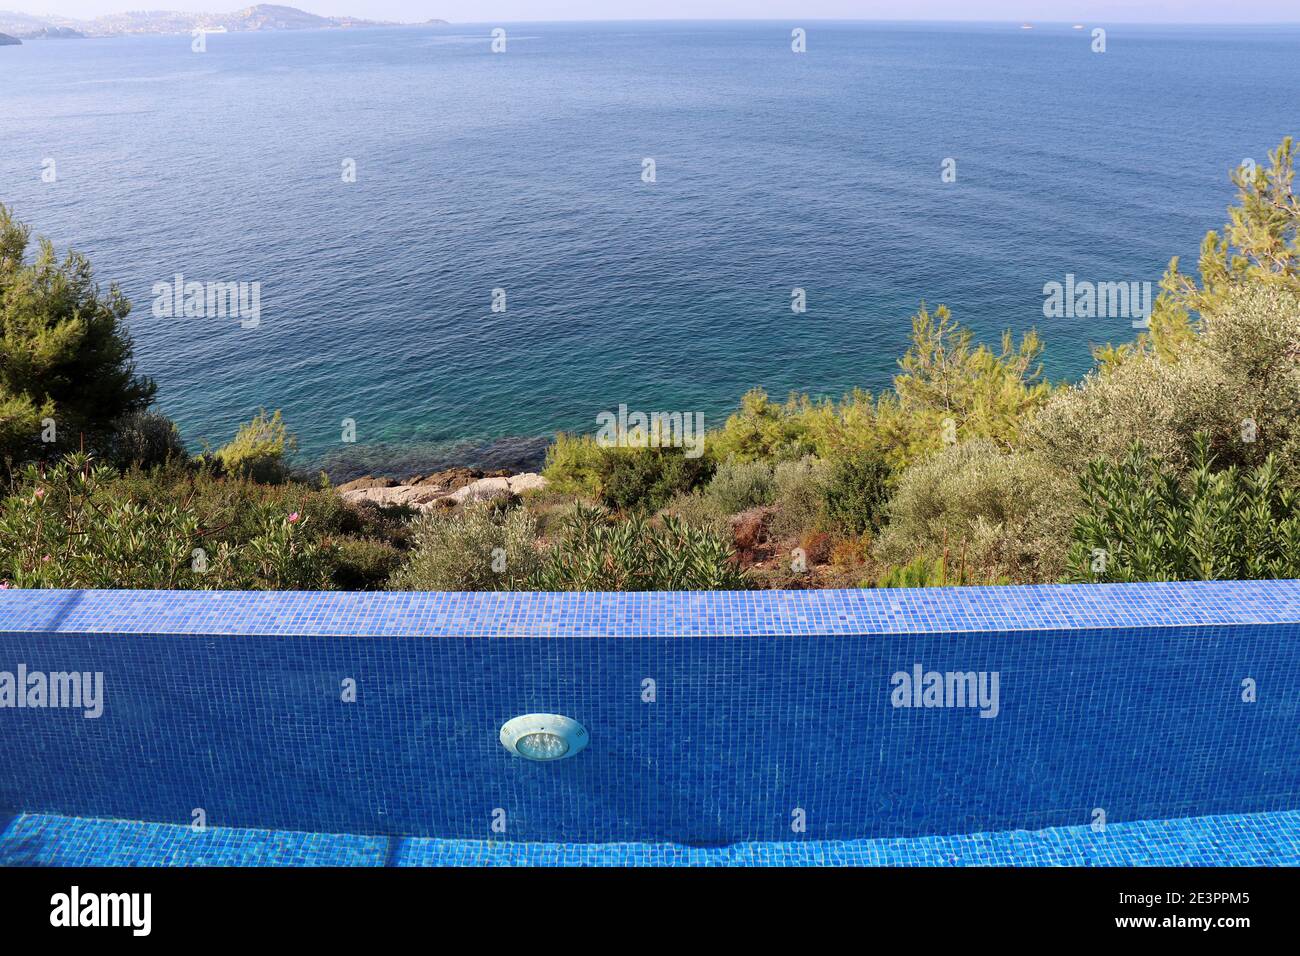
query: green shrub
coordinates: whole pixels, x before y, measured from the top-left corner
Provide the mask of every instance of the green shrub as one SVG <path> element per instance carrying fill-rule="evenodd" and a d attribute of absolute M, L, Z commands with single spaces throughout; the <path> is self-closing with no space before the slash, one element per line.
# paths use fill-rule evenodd
<path fill-rule="evenodd" d="M 386 537 L 389 524 L 377 509 L 347 505 L 334 491 L 292 481 L 276 484 L 264 484 L 245 478 L 223 476 L 211 466 L 172 459 L 164 465 L 150 469 L 135 467 L 102 486 L 104 495 L 133 501 L 146 508 L 163 509 L 176 505 L 196 515 L 206 531 L 238 545 L 257 535 L 262 515 L 299 513 L 316 535 L 336 536 L 347 535 Z"/>
<path fill-rule="evenodd" d="M 251 421 L 241 426 L 233 440 L 216 452 L 215 456 L 227 475 L 246 478 L 261 483 L 279 483 L 287 480 L 288 472 L 285 455 L 296 448 L 296 441 L 288 432 L 278 409 L 269 416 L 263 408 Z"/>
<path fill-rule="evenodd" d="M 245 479 L 225 478 L 203 466 L 174 458 L 153 469 L 133 468 L 122 474 L 86 463 L 93 475 L 90 507 L 156 529 L 160 545 L 176 530 L 195 539 L 186 554 L 201 547 L 209 568 L 189 576 L 177 557 L 168 570 L 148 565 L 138 547 L 134 556 L 116 551 L 114 560 L 122 562 L 119 577 L 107 561 L 97 576 L 76 572 L 87 587 L 268 588 L 337 588 L 353 590 L 382 588 L 402 558 L 409 534 L 406 509 L 348 504 L 327 487 L 317 488 L 293 481 L 268 486 Z M 287 567 L 264 552 L 282 545 L 296 558 Z M 46 490 L 56 501 L 76 475 L 59 482 L 46 481 Z M 53 521 L 72 522 L 75 514 L 65 506 L 46 513 Z M 276 543 L 291 514 L 299 517 L 287 525 L 293 539 Z M 65 525 L 63 532 L 47 526 L 45 534 L 71 534 L 75 526 Z M 172 519 L 177 513 L 187 519 L 183 528 Z M 19 481 L 13 492 L 21 497 L 25 486 Z"/>
<path fill-rule="evenodd" d="M 442 591 L 478 591 L 517 590 L 540 565 L 536 542 L 536 524 L 531 514 L 524 508 L 501 509 L 489 503 L 472 503 L 459 512 L 444 513 L 428 512 L 416 520 L 411 529 L 412 550 L 407 561 L 391 579 L 390 586 L 393 590 Z"/>
<path fill-rule="evenodd" d="M 924 304 L 912 318 L 912 340 L 891 388 L 876 398 L 858 389 L 836 402 L 794 394 L 783 404 L 774 403 L 760 388 L 747 393 L 722 429 L 709 435 L 708 446 L 717 460 L 780 462 L 796 460 L 812 454 L 827 460 L 860 454 L 863 449 L 874 449 L 896 470 L 943 448 L 950 442 L 984 437 L 1007 449 L 1016 445 L 1029 418 L 1049 397 L 1052 388 L 1042 380 L 1039 362 L 1042 346 L 1035 332 L 1026 333 L 1018 344 L 1005 332 L 997 350 L 975 343 L 971 331 L 958 324 L 944 305 L 931 312 Z"/>
<path fill-rule="evenodd" d="M 725 540 L 730 536 L 730 515 L 721 507 L 716 499 L 698 490 L 675 495 L 662 510 L 661 514 L 675 517 L 688 525 L 709 530 Z"/>
<path fill-rule="evenodd" d="M 244 502 L 240 514 L 242 534 L 231 533 L 231 525 L 208 522 L 192 500 L 152 501 L 132 493 L 132 483 L 119 481 L 114 470 L 78 453 L 43 472 L 30 465 L 17 476 L 9 496 L 0 502 L 0 577 L 13 587 L 206 589 L 327 589 L 333 547 L 321 539 L 310 516 Z"/>
<path fill-rule="evenodd" d="M 706 457 L 688 458 L 678 449 L 633 449 L 605 448 L 607 467 L 601 487 L 600 500 L 606 506 L 622 512 L 642 514 L 659 510 L 676 494 L 692 490 L 704 484 L 713 472 L 712 461 Z"/>
<path fill-rule="evenodd" d="M 722 428 L 707 434 L 705 457 L 690 460 L 674 449 L 603 448 L 593 438 L 559 435 L 548 451 L 544 473 L 556 490 L 595 499 L 618 511 L 646 513 L 661 509 L 674 495 L 697 488 L 714 473 L 710 461 L 775 466 L 815 456 L 846 463 L 841 467 L 834 502 L 836 523 L 847 529 L 864 529 L 877 518 L 886 468 L 898 468 L 944 447 L 951 438 L 986 437 L 1008 448 L 1018 440 L 1026 420 L 1051 394 L 1036 361 L 1042 349 L 1035 333 L 1027 333 L 1018 346 L 1005 334 L 999 352 L 973 342 L 972 332 L 958 325 L 944 306 L 931 313 L 923 306 L 913 318 L 913 339 L 891 391 L 877 399 L 858 389 L 837 402 L 795 394 L 778 405 L 760 389 L 750 390 Z M 719 505 L 735 514 L 736 498 L 747 490 L 733 484 L 733 476 L 724 476 Z M 798 532 L 790 516 L 808 517 L 803 502 L 787 511 L 787 531 Z M 772 500 L 755 487 L 747 491 L 751 499 Z"/>
<path fill-rule="evenodd" d="M 708 445 L 718 461 L 763 462 L 797 459 L 813 452 L 806 415 L 812 406 L 809 398 L 792 396 L 784 406 L 773 403 L 763 389 L 752 389 L 742 397 L 739 409 L 727 419 L 722 429 L 710 433 Z"/>
<path fill-rule="evenodd" d="M 1136 443 L 1122 463 L 1092 462 L 1081 479 L 1084 508 L 1075 526 L 1070 561 L 1071 581 L 1233 580 L 1300 577 L 1300 495 L 1283 484 L 1272 456 L 1248 473 L 1231 466 L 1217 472 L 1207 436 L 1197 438 L 1192 471 L 1183 479 Z"/>
<path fill-rule="evenodd" d="M 553 539 L 560 533 L 566 522 L 582 503 L 582 499 L 567 496 L 551 495 L 548 487 L 546 496 L 542 498 L 525 493 L 522 506 L 526 508 L 536 522 L 538 538 L 543 542 Z"/>
<path fill-rule="evenodd" d="M 712 479 L 704 488 L 703 493 L 723 514 L 732 515 L 757 507 L 772 503 L 775 493 L 772 468 L 763 462 L 730 462 L 719 466 Z"/>
<path fill-rule="evenodd" d="M 133 466 L 147 469 L 162 465 L 174 459 L 187 460 L 188 453 L 175 424 L 164 415 L 154 412 L 134 412 L 113 423 L 108 444 L 107 458 L 124 469 Z"/>
<path fill-rule="evenodd" d="M 224 556 L 234 567 L 231 583 L 222 587 L 291 590 L 325 590 L 330 588 L 330 573 L 335 548 L 306 536 L 305 519 L 297 512 L 287 515 L 262 513 L 258 518 L 258 533 L 237 551 L 225 547 Z"/>
<path fill-rule="evenodd" d="M 999 585 L 1012 583 L 1004 576 L 981 576 L 977 570 L 959 563 L 955 568 L 947 556 L 931 557 L 920 555 L 907 564 L 890 568 L 871 581 L 863 583 L 863 587 L 889 588 L 910 587 L 936 587 L 982 585 Z"/>
<path fill-rule="evenodd" d="M 638 515 L 614 524 L 605 509 L 579 507 L 568 521 L 559 540 L 553 545 L 540 570 L 529 580 L 530 589 L 546 591 L 620 591 L 741 589 L 747 585 L 744 576 L 733 561 L 730 547 L 714 533 L 688 525 L 668 515 L 655 525 Z"/>
<path fill-rule="evenodd" d="M 887 507 L 888 523 L 876 542 L 875 557 L 885 565 L 906 565 L 919 555 L 933 561 L 949 553 L 953 563 L 971 569 L 976 576 L 987 579 L 1006 577 L 1019 581 L 1050 581 L 1059 579 L 1069 547 L 1069 532 L 1077 505 L 1077 493 L 1069 477 L 1036 455 L 1023 452 L 1004 453 L 989 441 L 968 441 L 905 470 Z"/>
<path fill-rule="evenodd" d="M 404 553 L 390 542 L 375 538 L 356 538 L 344 537 L 337 539 L 330 572 L 333 585 L 336 589 L 348 591 L 375 590 L 385 590 L 390 579 L 403 563 Z"/>
<path fill-rule="evenodd" d="M 807 457 L 798 461 L 778 463 L 774 469 L 773 476 L 775 513 L 770 521 L 770 532 L 778 541 L 800 536 L 804 531 L 820 529 L 827 523 L 826 508 L 827 466 L 818 459 Z"/>
<path fill-rule="evenodd" d="M 649 513 L 661 509 L 674 495 L 692 490 L 704 484 L 713 475 L 713 460 L 707 455 L 688 459 L 681 448 L 602 446 L 589 436 L 577 437 L 559 435 L 549 448 L 543 473 L 550 483 L 550 490 L 598 500 L 607 507 L 626 513 Z"/>
<path fill-rule="evenodd" d="M 147 408 L 156 390 L 154 382 L 135 373 L 132 344 L 123 324 L 131 306 L 114 285 L 102 295 L 88 260 L 74 252 L 57 261 L 52 245 L 43 239 L 33 260 L 25 261 L 31 232 L 0 204 L 0 464 L 7 458 L 20 462 L 81 446 L 99 448 L 118 418 Z M 54 435 L 49 433 L 45 420 L 54 420 Z"/>
<path fill-rule="evenodd" d="M 879 529 L 885 504 L 889 495 L 892 472 L 882 455 L 870 452 L 839 458 L 832 463 L 822 492 L 825 500 L 827 517 L 835 529 L 847 534 L 856 535 Z"/>
<path fill-rule="evenodd" d="M 1136 440 L 1178 474 L 1186 475 L 1193 464 L 1197 434 L 1205 434 L 1218 464 L 1254 468 L 1272 453 L 1290 483 L 1300 478 L 1300 295 L 1261 284 L 1224 289 L 1187 339 L 1165 345 L 1164 355 L 1152 348 L 1142 348 L 1091 373 L 1080 385 L 1059 392 L 1032 423 L 1035 444 L 1061 468 L 1076 470 L 1081 463 L 1100 458 L 1114 464 L 1126 459 L 1131 443 Z"/>
<path fill-rule="evenodd" d="M 1097 457 L 1119 465 L 1135 440 L 1181 476 L 1193 468 L 1197 434 L 1206 435 L 1218 466 L 1254 469 L 1273 454 L 1287 484 L 1300 483 L 1300 286 L 1300 201 L 1294 193 L 1293 143 L 1289 136 L 1270 156 L 1269 165 L 1232 173 L 1239 197 L 1222 232 L 1207 232 L 1202 244 L 1196 277 L 1180 273 L 1178 257 L 1171 260 L 1150 318 L 1150 330 L 1131 343 L 1097 349 L 1098 368 L 1080 384 L 1057 395 L 1034 421 L 1030 436 L 1059 466 L 1072 470 Z"/>
<path fill-rule="evenodd" d="M 1179 272 L 1179 258 L 1173 257 L 1161 282 L 1162 291 L 1152 312 L 1150 332 L 1133 345 L 1111 350 L 1107 358 L 1119 360 L 1135 351 L 1149 350 L 1167 359 L 1174 357 L 1195 335 L 1194 316 L 1217 312 L 1234 293 L 1247 287 L 1262 287 L 1300 295 L 1300 198 L 1294 193 L 1294 142 L 1287 136 L 1276 150 L 1270 151 L 1268 166 L 1238 167 L 1229 177 L 1237 188 L 1238 204 L 1229 208 L 1229 220 L 1221 232 L 1209 231 L 1202 241 L 1196 278 Z"/>
<path fill-rule="evenodd" d="M 1005 449 L 1017 446 L 1026 422 L 1051 394 L 1051 387 L 1042 380 L 1039 359 L 1043 348 L 1035 332 L 1029 331 L 1016 346 L 1009 331 L 1004 333 L 999 351 L 974 342 L 971 331 L 957 324 L 944 305 L 931 312 L 924 305 L 912 318 L 912 343 L 900 362 L 901 372 L 895 377 L 893 391 L 882 394 L 876 406 L 874 444 L 895 468 L 902 468 L 956 442 L 984 438 Z"/>
<path fill-rule="evenodd" d="M 322 522 L 330 532 L 362 539 L 377 539 L 392 545 L 400 551 L 408 550 L 412 523 L 421 513 L 417 508 L 407 505 L 386 505 L 373 502 L 346 502 L 327 485 L 314 489 L 303 505 L 308 513 L 320 513 Z M 305 485 L 290 483 L 285 486 L 265 486 L 271 494 L 278 488 L 305 488 Z"/>
<path fill-rule="evenodd" d="M 548 447 L 542 473 L 548 482 L 548 490 L 594 499 L 600 495 L 606 469 L 606 450 L 598 445 L 592 436 L 572 436 L 560 432 Z"/>

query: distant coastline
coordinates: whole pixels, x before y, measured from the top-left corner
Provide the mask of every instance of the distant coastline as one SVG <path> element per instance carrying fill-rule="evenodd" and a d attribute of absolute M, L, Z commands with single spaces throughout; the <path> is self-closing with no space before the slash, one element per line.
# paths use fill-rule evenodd
<path fill-rule="evenodd" d="M 204 32 L 264 32 L 296 30 L 388 28 L 447 24 L 447 20 L 433 19 L 417 23 L 378 21 L 349 16 L 328 17 L 315 15 L 290 6 L 271 4 L 258 4 L 229 13 L 192 13 L 173 11 L 132 11 L 106 15 L 89 20 L 80 20 L 56 15 L 38 16 L 12 11 L 0 11 L 0 37 L 8 36 L 15 43 L 28 39 L 75 39 L 141 35 L 174 35 Z"/>

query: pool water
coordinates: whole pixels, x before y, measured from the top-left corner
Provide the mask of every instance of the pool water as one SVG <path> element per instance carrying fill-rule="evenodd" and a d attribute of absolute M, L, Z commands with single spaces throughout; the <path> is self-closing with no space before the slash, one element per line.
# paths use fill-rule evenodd
<path fill-rule="evenodd" d="M 1300 866 L 1300 810 L 1108 824 L 1099 831 L 1087 826 L 906 838 L 738 843 L 711 848 L 667 843 L 576 844 L 435 839 L 209 827 L 200 832 L 188 826 L 24 813 L 0 822 L 0 866 L 812 866 L 835 865 L 901 866 Z"/>
<path fill-rule="evenodd" d="M 0 670 L 101 675 L 109 688 L 94 720 L 70 705 L 6 710 L 0 754 L 0 835 L 0 863 L 121 865 L 764 864 L 1300 865 L 1300 741 L 1295 734 L 1295 701 L 1300 693 L 1300 580 L 877 590 L 609 594 L 67 591 L 0 591 Z M 538 763 L 513 757 L 502 744 L 501 727 L 523 714 L 566 714 L 587 729 L 590 742 L 576 758 Z M 999 689 L 986 708 L 975 697 L 900 707 L 897 678 L 920 670 Z M 210 829 L 187 828 L 196 810 Z M 1110 826 L 1090 828 L 1099 810 Z"/>

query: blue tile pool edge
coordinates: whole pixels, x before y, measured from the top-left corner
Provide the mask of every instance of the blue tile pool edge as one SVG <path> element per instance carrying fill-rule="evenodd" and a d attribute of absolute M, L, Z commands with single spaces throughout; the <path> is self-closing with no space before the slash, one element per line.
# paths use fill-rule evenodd
<path fill-rule="evenodd" d="M 765 636 L 966 633 L 1300 623 L 1300 580 L 881 589 L 844 589 L 793 591 L 575 593 L 461 592 L 317 592 L 0 590 L 0 633 L 319 636 L 356 637 L 524 636 L 547 637 Z"/>
<path fill-rule="evenodd" d="M 758 840 L 785 847 L 790 813 L 812 811 L 810 839 L 845 841 L 1075 826 L 1101 806 L 1114 822 L 1292 810 L 1300 785 L 1294 729 L 1296 664 L 1300 659 L 1300 581 L 873 591 L 665 594 L 381 594 L 206 592 L 0 592 L 0 642 L 14 671 L 108 675 L 114 689 L 102 720 L 43 708 L 5 710 L 0 805 L 90 819 L 185 821 L 197 805 L 223 825 L 282 833 L 405 834 L 465 848 L 486 835 L 485 808 L 509 808 L 513 841 L 718 847 Z M 579 760 L 543 770 L 507 760 L 497 733 L 507 718 L 529 712 L 570 714 L 587 725 L 595 743 Z M 974 716 L 969 708 L 899 709 L 890 684 L 921 665 L 999 676 L 1006 704 Z M 773 727 L 761 749 L 735 747 L 734 728 L 754 721 Z M 431 726 L 449 728 L 446 747 L 427 746 Z M 869 766 L 852 743 L 864 736 L 876 742 Z M 151 768 L 147 780 L 122 772 L 143 760 Z M 645 675 L 665 694 L 646 704 Z M 538 621 L 563 624 L 564 632 L 527 630 Z"/>
<path fill-rule="evenodd" d="M 694 847 L 668 843 L 575 844 L 384 837 L 213 827 L 198 831 L 184 825 L 110 820 L 40 814 L 18 814 L 0 834 L 0 866 L 809 866 L 1169 866 L 1300 866 L 1300 809 L 1243 815 L 1236 814 L 1111 824 L 1099 829 L 1085 826 L 909 838 L 737 843 L 719 847 Z"/>

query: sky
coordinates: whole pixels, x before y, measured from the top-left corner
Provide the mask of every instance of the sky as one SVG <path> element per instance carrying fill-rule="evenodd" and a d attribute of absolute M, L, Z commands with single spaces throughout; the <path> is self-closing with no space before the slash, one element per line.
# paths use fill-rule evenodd
<path fill-rule="evenodd" d="M 655 0 L 651 4 L 640 0 L 279 0 L 286 4 L 323 15 L 349 14 L 374 19 L 417 22 L 437 18 L 460 22 L 506 22 L 532 20 L 686 19 L 770 19 L 800 21 L 820 19 L 1065 21 L 1098 24 L 1129 22 L 1162 23 L 1245 23 L 1300 22 L 1299 0 L 1254 0 L 1250 4 L 1210 0 Z M 157 9 L 212 12 L 227 12 L 249 6 L 249 0 L 0 0 L 0 9 L 83 18 L 132 9 Z"/>

